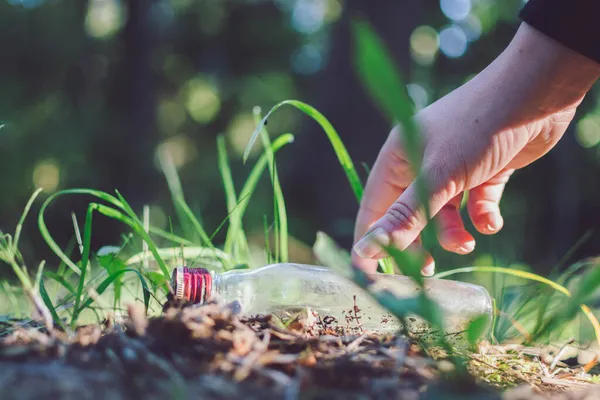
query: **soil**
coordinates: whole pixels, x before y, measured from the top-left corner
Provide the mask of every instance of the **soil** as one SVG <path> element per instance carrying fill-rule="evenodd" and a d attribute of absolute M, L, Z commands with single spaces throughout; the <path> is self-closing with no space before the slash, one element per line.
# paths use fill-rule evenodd
<path fill-rule="evenodd" d="M 521 382 L 515 377 L 516 388 L 504 393 L 480 378 L 456 374 L 454 366 L 441 351 L 424 350 L 415 340 L 393 335 L 378 335 L 361 331 L 360 327 L 341 326 L 325 316 L 321 317 L 308 310 L 278 318 L 270 314 L 245 318 L 236 315 L 236 306 L 213 302 L 201 306 L 175 303 L 169 300 L 159 317 L 147 318 L 142 307 L 132 305 L 128 307 L 128 317 L 119 322 L 110 317 L 101 324 L 82 326 L 70 334 L 58 329 L 50 331 L 35 323 L 8 321 L 0 324 L 0 399 L 176 399 L 199 398 L 222 399 L 262 399 L 266 398 L 341 399 L 367 398 L 382 399 L 453 399 L 548 398 L 552 396 L 576 396 L 563 398 L 584 399 L 596 386 L 580 383 L 584 392 L 575 390 L 572 382 L 567 385 L 545 385 L 540 381 Z M 472 372 L 488 368 L 488 376 L 498 372 L 489 348 L 484 356 L 478 355 L 471 366 Z"/>

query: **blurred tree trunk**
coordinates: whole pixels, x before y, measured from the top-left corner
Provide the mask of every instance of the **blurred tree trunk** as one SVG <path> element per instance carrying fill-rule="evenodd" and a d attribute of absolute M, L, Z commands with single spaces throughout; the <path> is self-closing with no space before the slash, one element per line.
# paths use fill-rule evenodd
<path fill-rule="evenodd" d="M 392 53 L 405 81 L 410 77 L 408 71 L 410 64 L 409 36 L 419 23 L 425 7 L 419 0 L 379 0 L 376 7 L 369 1 L 348 1 L 344 13 L 332 34 L 332 47 L 327 66 L 315 77 L 307 78 L 309 97 L 304 100 L 315 107 L 326 116 L 337 130 L 348 150 L 364 183 L 366 176 L 365 163 L 371 167 L 379 150 L 391 128 L 390 124 L 373 104 L 354 71 L 352 42 L 351 19 L 354 15 L 361 15 L 368 19 Z M 319 126 L 309 119 L 305 122 L 300 130 L 294 152 L 281 164 L 283 188 L 290 214 L 292 234 L 309 244 L 313 243 L 315 230 L 322 230 L 329 234 L 342 245 L 348 248 L 352 244 L 353 226 L 358 205 L 330 144 Z M 309 225 L 309 221 L 314 221 L 315 225 Z"/>
<path fill-rule="evenodd" d="M 146 183 L 156 175 L 153 165 L 153 153 L 157 138 L 157 133 L 155 125 L 155 106 L 156 102 L 152 66 L 152 54 L 156 40 L 149 16 L 152 5 L 156 2 L 149 0 L 126 0 L 128 21 L 122 33 L 124 45 L 122 52 L 122 63 L 124 67 L 123 112 L 126 117 L 124 126 L 126 130 L 123 137 L 127 138 L 121 157 L 123 161 L 121 172 L 123 176 L 123 189 L 130 188 L 130 197 L 132 201 L 148 201 L 151 194 L 152 187 Z"/>

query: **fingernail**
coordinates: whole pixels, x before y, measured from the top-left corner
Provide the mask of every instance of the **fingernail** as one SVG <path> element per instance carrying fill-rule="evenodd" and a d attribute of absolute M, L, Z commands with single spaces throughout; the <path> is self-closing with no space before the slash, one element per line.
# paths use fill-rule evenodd
<path fill-rule="evenodd" d="M 423 267 L 421 271 L 423 276 L 427 276 L 428 277 L 433 276 L 435 271 L 435 264 L 436 263 L 432 262 L 431 263 Z"/>
<path fill-rule="evenodd" d="M 473 251 L 475 247 L 475 243 L 474 241 L 470 241 L 470 242 L 465 243 L 458 247 L 457 250 L 459 252 L 464 254 L 469 253 Z"/>
<path fill-rule="evenodd" d="M 495 231 L 499 230 L 502 226 L 503 222 L 501 216 L 496 213 L 490 213 L 488 217 L 489 221 L 487 227 L 486 227 L 488 231 Z"/>
<path fill-rule="evenodd" d="M 354 251 L 362 258 L 370 258 L 381 252 L 381 246 L 388 246 L 390 241 L 388 233 L 382 228 L 377 228 L 371 232 L 370 232 L 365 235 L 358 241 L 354 247 Z"/>

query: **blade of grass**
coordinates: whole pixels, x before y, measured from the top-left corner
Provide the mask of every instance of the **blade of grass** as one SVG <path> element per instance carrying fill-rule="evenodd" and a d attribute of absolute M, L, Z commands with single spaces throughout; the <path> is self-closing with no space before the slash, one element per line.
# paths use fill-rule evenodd
<path fill-rule="evenodd" d="M 167 152 L 159 152 L 159 160 L 167 181 L 168 186 L 176 209 L 183 225 L 186 220 L 191 223 L 196 233 L 199 237 L 203 246 L 214 247 L 202 225 L 191 210 L 186 201 L 176 167 L 169 153 Z"/>
<path fill-rule="evenodd" d="M 13 251 L 18 255 L 18 245 L 20 238 L 22 227 L 27 216 L 34 202 L 38 195 L 42 192 L 43 188 L 38 188 L 29 199 L 19 220 L 16 227 L 13 242 Z"/>
<path fill-rule="evenodd" d="M 239 219 L 243 218 L 249 203 L 249 201 L 253 194 L 264 171 L 268 165 L 268 155 L 265 151 L 259 158 L 252 169 L 241 190 L 237 207 L 231 212 L 237 214 Z M 294 135 L 287 133 L 279 136 L 275 139 L 270 147 L 272 152 L 274 154 L 287 144 L 291 144 L 294 140 Z M 228 231 L 226 241 L 230 241 L 234 239 L 234 232 Z"/>
<path fill-rule="evenodd" d="M 150 294 L 151 294 L 147 284 L 143 276 L 140 272 L 132 268 L 128 268 L 123 270 L 118 271 L 110 275 L 101 282 L 95 290 L 100 296 L 118 277 L 126 272 L 131 272 L 137 275 L 143 288 L 144 292 L 144 301 L 145 309 L 147 310 L 149 306 Z M 89 298 L 82 304 L 81 308 L 84 309 L 88 308 L 94 301 L 94 298 Z"/>
<path fill-rule="evenodd" d="M 64 287 L 69 293 L 74 294 L 75 294 L 75 288 L 62 276 L 52 271 L 44 271 L 44 276 L 55 281 L 56 282 L 60 285 Z"/>
<path fill-rule="evenodd" d="M 181 256 L 175 251 L 181 250 L 185 259 L 194 258 L 206 258 L 217 259 L 225 261 L 230 261 L 231 258 L 229 254 L 217 248 L 209 248 L 197 246 L 193 247 L 187 247 L 181 248 L 177 247 L 161 248 L 157 249 L 159 255 L 164 259 L 176 259 Z M 132 256 L 125 261 L 125 265 L 130 265 L 143 262 L 145 254 L 141 252 Z"/>
<path fill-rule="evenodd" d="M 191 246 L 195 244 L 193 242 L 186 239 L 178 236 L 156 227 L 150 226 L 149 232 L 157 236 L 170 241 L 174 243 L 178 243 L 178 244 Z"/>
<path fill-rule="evenodd" d="M 276 223 L 276 239 L 277 237 L 276 259 L 280 262 L 286 263 L 289 259 L 288 240 L 288 225 L 287 214 L 283 192 L 281 187 L 275 162 L 275 157 L 266 127 L 263 125 L 260 135 L 262 140 L 265 152 L 267 156 L 269 171 L 274 194 L 274 216 Z M 253 112 L 254 119 L 256 127 L 260 125 L 261 117 L 261 111 L 260 107 L 254 107 Z"/>
<path fill-rule="evenodd" d="M 239 213 L 235 213 L 234 210 L 237 206 L 238 202 L 228 157 L 225 138 L 222 134 L 217 137 L 218 164 L 221 175 L 226 197 L 227 210 L 229 215 L 229 230 L 233 230 L 232 234 L 227 236 L 224 246 L 224 252 L 233 254 L 235 259 L 240 260 L 245 260 L 249 258 L 248 242 L 243 229 L 243 225 Z M 235 240 L 226 240 L 232 238 Z"/>
<path fill-rule="evenodd" d="M 90 195 L 100 199 L 118 208 L 122 209 L 122 205 L 115 197 L 100 191 L 89 189 L 70 189 L 66 190 L 60 191 L 50 196 L 43 204 L 38 215 L 38 227 L 43 238 L 56 255 L 70 268 L 79 275 L 81 275 L 81 270 L 60 248 L 53 238 L 48 229 L 44 218 L 47 207 L 55 200 L 59 197 L 66 195 L 82 194 L 86 195 Z"/>
<path fill-rule="evenodd" d="M 362 198 L 363 189 L 362 184 L 351 159 L 341 139 L 336 131 L 329 121 L 318 111 L 313 107 L 303 102 L 296 100 L 285 100 L 275 105 L 271 109 L 260 122 L 253 133 L 246 147 L 243 159 L 245 163 L 253 146 L 265 125 L 265 121 L 278 109 L 286 105 L 294 107 L 303 112 L 317 122 L 322 128 L 327 136 L 344 171 L 358 201 Z"/>
<path fill-rule="evenodd" d="M 42 278 L 39 285 L 39 290 L 40 296 L 46 307 L 49 311 L 54 321 L 54 323 L 58 324 L 61 328 L 65 328 L 57 312 L 55 307 L 52 302 L 46 290 L 45 285 Z"/>
<path fill-rule="evenodd" d="M 420 202 L 424 208 L 427 221 L 431 220 L 430 215 L 426 177 L 420 174 L 423 150 L 423 145 L 418 127 L 413 118 L 414 106 L 392 55 L 376 32 L 364 18 L 353 18 L 352 27 L 354 46 L 353 61 L 359 79 L 368 94 L 390 123 L 402 127 L 399 131 L 402 136 L 407 155 L 416 177 L 415 183 Z M 435 232 L 435 224 L 428 223 L 421 233 L 422 242 L 425 248 L 431 248 L 434 244 L 437 236 Z M 391 267 L 388 265 L 384 265 L 382 269 Z"/>

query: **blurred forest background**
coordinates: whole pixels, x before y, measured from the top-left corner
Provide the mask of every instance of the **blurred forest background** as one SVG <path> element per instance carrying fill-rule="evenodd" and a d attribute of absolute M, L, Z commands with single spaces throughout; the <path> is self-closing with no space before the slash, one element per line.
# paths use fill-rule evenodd
<path fill-rule="evenodd" d="M 226 134 L 235 178 L 241 185 L 250 170 L 240 156 L 254 128 L 252 108 L 259 105 L 264 112 L 279 101 L 294 98 L 315 106 L 334 124 L 356 164 L 371 165 L 391 127 L 370 100 L 359 81 L 352 62 L 351 18 L 361 15 L 369 20 L 392 52 L 418 110 L 465 82 L 489 63 L 505 48 L 517 29 L 520 0 L 24 0 L 0 0 L 0 172 L 0 230 L 12 231 L 29 196 L 38 185 L 48 194 L 64 188 L 85 187 L 113 192 L 117 188 L 139 213 L 144 204 L 149 204 L 153 225 L 169 230 L 169 216 L 175 216 L 164 176 L 157 163 L 156 149 L 168 149 L 178 166 L 186 197 L 210 232 L 227 216 L 224 194 L 217 164 L 216 135 Z M 478 258 L 492 258 L 497 265 L 527 264 L 540 273 L 548 272 L 587 231 L 592 233 L 569 261 L 600 254 L 600 151 L 600 108 L 595 93 L 589 93 L 567 135 L 549 155 L 513 176 L 501 205 L 506 222 L 502 232 L 487 238 L 470 229 L 479 241 L 475 253 L 465 257 L 434 250 L 439 271 L 471 264 Z M 277 158 L 295 246 L 292 259 L 308 261 L 317 229 L 326 232 L 348 249 L 351 245 L 356 202 L 326 137 L 315 122 L 290 107 L 279 112 L 268 122 L 271 135 L 294 132 L 297 141 L 280 152 Z M 82 218 L 89 199 L 74 196 L 57 202 L 46 217 L 55 238 L 64 248 L 73 237 L 71 210 Z M 266 175 L 248 210 L 246 228 L 262 238 L 264 213 L 272 209 L 272 193 Z M 28 221 L 21 243 L 27 261 L 47 258 L 51 266 L 57 261 L 39 234 L 35 216 Z M 118 243 L 124 226 L 99 216 L 94 223 L 93 248 Z"/>

